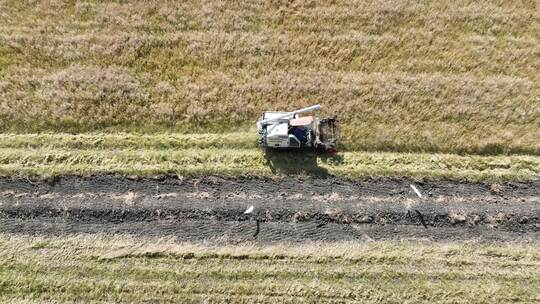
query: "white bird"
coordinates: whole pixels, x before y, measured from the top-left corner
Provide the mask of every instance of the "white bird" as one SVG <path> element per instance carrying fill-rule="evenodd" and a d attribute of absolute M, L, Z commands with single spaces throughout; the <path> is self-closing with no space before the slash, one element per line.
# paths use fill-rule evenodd
<path fill-rule="evenodd" d="M 253 204 L 252 206 L 248 207 L 243 213 L 244 214 L 248 214 L 253 212 L 254 208 Z"/>
<path fill-rule="evenodd" d="M 419 191 L 414 185 L 410 184 L 410 186 L 418 196 L 420 198 L 422 198 L 422 195 Z"/>

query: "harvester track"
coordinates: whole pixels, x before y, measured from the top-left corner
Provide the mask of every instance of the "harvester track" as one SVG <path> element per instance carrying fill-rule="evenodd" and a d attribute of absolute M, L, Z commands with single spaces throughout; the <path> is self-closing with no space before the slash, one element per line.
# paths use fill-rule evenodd
<path fill-rule="evenodd" d="M 34 180 L 11 178 L 0 178 L 0 233 L 40 235 L 67 235 L 84 233 L 119 234 L 172 237 L 187 241 L 208 241 L 230 243 L 249 241 L 265 242 L 288 241 L 355 241 L 417 239 L 436 241 L 451 241 L 455 240 L 487 242 L 509 241 L 522 242 L 538 242 L 540 238 L 540 181 L 525 183 L 510 183 L 492 186 L 486 184 L 442 181 L 434 182 L 415 182 L 405 179 L 378 179 L 358 181 L 349 181 L 336 178 L 316 179 L 282 178 L 278 179 L 256 178 L 234 178 L 228 179 L 213 177 L 182 179 L 175 176 L 164 176 L 154 179 L 133 179 L 111 175 L 88 177 L 67 176 L 48 180 Z M 422 194 L 422 199 L 411 189 L 410 184 L 414 184 Z M 245 209 L 254 205 L 253 213 L 244 214 Z"/>

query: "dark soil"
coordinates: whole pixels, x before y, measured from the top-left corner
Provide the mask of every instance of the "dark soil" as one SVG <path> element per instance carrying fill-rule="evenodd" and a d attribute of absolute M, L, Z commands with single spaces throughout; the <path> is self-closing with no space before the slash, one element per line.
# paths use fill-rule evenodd
<path fill-rule="evenodd" d="M 536 243 L 540 241 L 540 181 L 525 183 L 511 183 L 491 186 L 479 183 L 441 182 L 415 182 L 405 179 L 382 179 L 351 181 L 334 178 L 291 178 L 277 179 L 255 178 L 236 178 L 226 179 L 215 177 L 182 180 L 174 176 L 166 176 L 156 179 L 132 179 L 111 175 L 82 178 L 73 176 L 37 181 L 14 178 L 0 178 L 0 233 L 43 235 L 64 235 L 84 233 L 118 233 L 145 236 L 175 236 L 180 240 L 198 241 L 237 242 L 252 240 L 263 242 L 288 241 L 322 241 L 423 239 L 437 241 L 468 241 L 491 242 L 508 241 Z M 411 184 L 415 185 L 423 195 L 421 199 L 412 191 Z M 255 207 L 251 214 L 242 214 L 250 205 Z"/>

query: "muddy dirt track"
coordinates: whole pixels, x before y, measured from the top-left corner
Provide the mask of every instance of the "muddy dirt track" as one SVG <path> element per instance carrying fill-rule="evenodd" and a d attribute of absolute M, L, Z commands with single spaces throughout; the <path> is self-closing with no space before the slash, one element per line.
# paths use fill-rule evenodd
<path fill-rule="evenodd" d="M 284 241 L 326 241 L 423 239 L 436 241 L 525 242 L 540 243 L 540 181 L 525 183 L 510 183 L 495 187 L 478 183 L 440 182 L 415 182 L 405 179 L 382 179 L 351 182 L 335 178 L 315 179 L 287 178 L 283 179 L 245 178 L 226 179 L 215 177 L 184 179 L 168 176 L 157 179 L 132 179 L 111 175 L 82 178 L 71 176 L 41 181 L 16 178 L 0 178 L 0 233 L 39 235 L 67 235 L 85 233 L 111 234 L 116 233 L 146 236 L 173 236 L 186 241 L 210 241 L 228 243 L 247 241 L 269 242 Z M 423 195 L 420 199 L 409 185 L 414 184 Z M 255 206 L 251 214 L 242 214 L 251 206 Z"/>

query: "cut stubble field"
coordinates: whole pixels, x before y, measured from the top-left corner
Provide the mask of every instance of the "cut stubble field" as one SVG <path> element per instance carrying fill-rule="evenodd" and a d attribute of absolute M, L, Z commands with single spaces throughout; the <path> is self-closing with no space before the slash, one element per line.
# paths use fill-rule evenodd
<path fill-rule="evenodd" d="M 409 180 L 375 180 L 351 182 L 334 178 L 243 178 L 204 177 L 179 179 L 174 177 L 133 179 L 112 175 L 85 177 L 66 176 L 50 181 L 10 177 L 0 179 L 0 262 L 0 301 L 30 303 L 110 302 L 159 303 L 187 302 L 238 303 L 404 303 L 453 303 L 534 302 L 540 299 L 539 215 L 539 183 L 510 184 L 491 189 L 484 184 L 456 182 L 435 182 L 415 183 L 425 196 L 424 200 L 415 199 Z M 254 214 L 242 214 L 250 204 Z M 424 228 L 416 214 L 423 214 Z"/>

